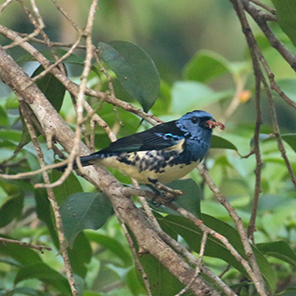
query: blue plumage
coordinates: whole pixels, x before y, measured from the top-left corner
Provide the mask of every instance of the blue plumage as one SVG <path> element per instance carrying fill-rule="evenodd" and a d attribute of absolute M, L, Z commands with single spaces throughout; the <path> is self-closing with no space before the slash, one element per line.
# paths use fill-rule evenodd
<path fill-rule="evenodd" d="M 158 125 L 143 132 L 138 133 L 119 139 L 106 148 L 92 154 L 80 158 L 82 165 L 85 166 L 95 164 L 101 165 L 107 167 L 115 167 L 125 174 L 137 179 L 141 183 L 153 183 L 157 182 L 166 183 L 182 177 L 195 168 L 198 163 L 206 154 L 210 146 L 212 130 L 215 126 L 219 126 L 223 129 L 224 125 L 215 121 L 210 114 L 204 111 L 196 110 L 186 114 L 179 119 Z M 76 163 L 73 168 L 77 168 Z"/>

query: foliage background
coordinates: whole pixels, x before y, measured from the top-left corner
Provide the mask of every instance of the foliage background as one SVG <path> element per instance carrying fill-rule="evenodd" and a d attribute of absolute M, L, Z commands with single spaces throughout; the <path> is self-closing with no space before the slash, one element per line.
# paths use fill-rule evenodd
<path fill-rule="evenodd" d="M 246 228 L 249 222 L 255 185 L 255 157 L 240 158 L 250 152 L 256 117 L 254 95 L 254 79 L 251 61 L 238 19 L 229 1 L 168 1 L 106 0 L 100 2 L 93 32 L 94 44 L 116 40 L 130 41 L 145 49 L 155 63 L 162 81 L 160 95 L 150 112 L 166 121 L 176 118 L 193 109 L 206 109 L 219 121 L 225 122 L 227 128 L 221 135 L 235 145 L 239 153 L 233 150 L 212 149 L 205 162 L 214 181 L 238 212 Z M 255 241 L 261 251 L 266 254 L 277 279 L 277 291 L 289 296 L 287 288 L 292 289 L 295 282 L 295 245 L 296 239 L 295 190 L 291 182 L 284 162 L 280 155 L 275 139 L 262 136 L 261 153 L 263 162 L 261 192 L 256 223 Z M 137 279 L 132 257 L 120 226 L 113 215 L 101 229 L 95 232 L 89 229 L 79 234 L 69 255 L 78 264 L 73 268 L 75 274 L 79 276 L 78 283 L 84 279 L 84 295 L 145 295 L 145 291 Z M 38 176 L 29 181 L 5 181 L 1 179 L 0 200 L 1 234 L 15 239 L 57 247 L 57 238 L 38 202 L 38 197 L 44 196 L 43 192 L 34 190 L 32 184 L 41 181 Z M 4 295 L 55 295 L 67 291 L 67 283 L 58 274 L 55 283 L 32 275 L 34 271 L 25 269 L 27 260 L 36 264 L 34 272 L 51 267 L 47 274 L 63 273 L 63 263 L 61 257 L 54 251 L 38 255 L 33 250 L 15 250 L 10 254 L 5 253 L 5 247 L 1 245 L 0 286 Z M 15 96 L 9 92 L 5 85 L 1 85 L 1 130 L 1 162 L 10 157 L 21 139 L 21 126 L 18 120 L 18 105 Z M 296 101 L 295 72 L 269 44 L 257 26 L 250 20 L 252 28 L 261 49 L 276 78 L 277 82 L 292 100 Z M 45 31 L 53 41 L 71 42 L 75 39 L 75 32 L 56 11 L 51 1 L 41 1 L 38 6 L 46 24 Z M 98 113 L 120 137 L 136 132 L 140 119 L 134 115 L 119 109 L 115 116 L 113 106 L 104 104 Z M 283 138 L 291 145 L 285 145 L 292 167 L 295 172 L 295 110 L 289 107 L 274 93 L 277 112 L 282 134 L 293 133 L 290 137 Z M 216 200 L 195 170 L 189 176 L 199 184 L 202 191 L 201 212 L 233 225 L 227 212 Z M 0 17 L 1 24 L 20 32 L 31 32 L 33 28 L 19 5 L 15 4 L 7 7 Z M 38 164 L 33 146 L 30 142 L 13 161 L 21 161 L 19 166 L 2 169 L 10 174 L 38 169 Z M 86 22 L 90 1 L 64 0 L 59 3 L 82 28 Z M 222 278 L 242 295 L 255 295 L 253 288 L 235 268 L 231 267 Z M 80 185 L 74 188 L 67 184 L 63 185 L 62 193 L 57 192 L 61 202 L 71 193 L 86 191 L 93 192 L 94 188 L 80 177 Z M 262 98 L 263 124 L 261 132 L 267 135 L 273 132 L 267 98 L 263 91 Z M 228 264 L 223 260 L 205 255 L 203 262 L 217 274 L 223 273 Z M 75 112 L 67 93 L 60 113 L 74 128 L 75 124 Z M 271 24 L 272 29 L 286 46 L 295 54 L 295 47 L 276 22 Z M 92 73 L 89 79 L 89 86 L 106 90 L 107 80 Z M 95 139 L 97 150 L 109 144 L 108 136 L 98 128 Z M 224 69 L 218 74 L 207 70 L 210 66 L 209 61 L 205 59 L 196 64 L 198 57 L 211 57 L 214 62 Z M 141 107 L 121 89 L 114 78 L 116 96 Z M 67 65 L 68 72 L 77 82 L 82 70 L 81 66 Z M 55 160 L 52 151 L 46 151 L 46 144 L 42 142 L 47 164 Z M 8 51 L 16 60 L 25 53 L 17 47 Z M 31 62 L 24 66 L 30 75 L 37 68 L 37 64 Z M 120 181 L 128 183 L 129 179 L 112 170 Z M 264 244 L 282 241 L 270 251 Z M 9 43 L 6 38 L 0 37 L 1 46 Z M 101 103 L 89 98 L 94 108 Z M 119 119 L 124 123 L 123 128 L 118 124 Z M 200 73 L 195 77 L 189 76 L 193 73 Z M 145 123 L 139 129 L 148 127 Z M 76 51 L 77 56 L 84 51 Z M 190 244 L 181 239 L 184 245 Z M 270 1 L 263 2 L 272 6 Z"/>

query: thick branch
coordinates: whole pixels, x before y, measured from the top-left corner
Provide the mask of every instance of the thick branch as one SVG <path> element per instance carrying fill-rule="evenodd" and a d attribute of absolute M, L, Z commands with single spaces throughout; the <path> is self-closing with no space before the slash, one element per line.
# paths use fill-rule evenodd
<path fill-rule="evenodd" d="M 113 206 L 120 214 L 131 230 L 134 234 L 140 246 L 154 256 L 176 276 L 184 285 L 188 284 L 190 280 L 194 275 L 194 271 L 187 262 L 186 262 L 162 240 L 150 225 L 146 217 L 142 211 L 135 207 L 131 199 L 125 197 L 121 192 L 122 186 L 107 170 L 101 168 L 86 167 L 83 171 L 85 178 L 103 190 L 109 197 L 113 204 Z M 3 81 L 27 103 L 36 115 L 42 126 L 46 131 L 52 133 L 57 141 L 68 151 L 71 151 L 73 145 L 74 133 L 65 123 L 60 116 L 47 100 L 35 84 L 31 84 L 31 80 L 27 75 L 4 50 L 0 48 L 0 71 Z M 202 279 L 198 278 L 191 286 L 196 295 L 220 295 L 207 286 L 207 285 Z M 86 154 L 90 151 L 81 141 L 79 145 L 80 150 L 80 154 Z M 25 89 L 23 85 L 31 85 Z"/>

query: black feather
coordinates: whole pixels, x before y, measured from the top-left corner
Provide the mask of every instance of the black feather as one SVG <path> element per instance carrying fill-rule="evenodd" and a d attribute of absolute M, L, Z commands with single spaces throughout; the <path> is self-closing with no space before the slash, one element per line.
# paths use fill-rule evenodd
<path fill-rule="evenodd" d="M 170 134 L 181 137 L 184 137 L 184 132 L 182 131 L 176 126 L 175 121 L 170 121 L 172 122 L 163 123 L 145 131 L 121 138 L 116 141 L 111 143 L 110 146 L 95 153 L 102 154 L 114 153 L 127 152 L 141 151 L 152 150 L 159 150 L 163 149 L 168 148 L 176 144 L 176 140 L 172 138 L 170 139 L 166 139 L 156 134 Z"/>

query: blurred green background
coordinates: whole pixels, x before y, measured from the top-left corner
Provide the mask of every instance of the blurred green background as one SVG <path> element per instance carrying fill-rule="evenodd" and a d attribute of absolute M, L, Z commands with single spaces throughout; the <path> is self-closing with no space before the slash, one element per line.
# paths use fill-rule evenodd
<path fill-rule="evenodd" d="M 239 21 L 229 0 L 213 0 L 100 0 L 93 31 L 93 43 L 121 40 L 132 42 L 145 50 L 155 63 L 161 78 L 161 91 L 157 100 L 150 112 L 164 120 L 174 119 L 193 109 L 203 109 L 210 112 L 217 120 L 225 123 L 226 129 L 222 132 L 216 129 L 214 133 L 218 134 L 232 142 L 237 148 L 240 155 L 235 150 L 211 149 L 205 162 L 212 177 L 223 193 L 235 208 L 247 227 L 251 212 L 255 180 L 254 171 L 256 163 L 254 155 L 246 159 L 239 157 L 249 153 L 251 149 L 250 143 L 253 136 L 256 116 L 254 93 L 254 76 L 246 42 Z M 262 177 L 262 192 L 259 203 L 255 237 L 257 243 L 271 243 L 282 239 L 290 248 L 291 254 L 295 256 L 296 236 L 295 191 L 274 138 L 262 142 L 261 149 L 263 164 Z M 7 96 L 7 89 L 1 83 L 0 94 L 1 99 L 0 110 L 4 114 L 7 110 L 7 116 L 1 118 L 0 145 L 6 146 L 1 151 L 0 162 L 12 155 L 21 137 L 21 127 L 18 116 L 18 102 L 14 96 Z M 296 78 L 293 70 L 269 43 L 253 21 L 248 17 L 257 41 L 275 77 L 276 81 L 293 101 L 296 101 Z M 98 112 L 120 138 L 150 126 L 145 123 L 139 128 L 140 119 L 134 115 L 119 108 L 115 114 L 113 105 L 103 104 L 97 98 L 86 98 L 94 108 L 103 105 Z M 57 10 L 51 1 L 39 0 L 37 4 L 46 25 L 46 32 L 52 41 L 73 43 L 76 39 L 76 32 Z M 282 133 L 293 133 L 291 147 L 285 142 L 288 156 L 295 172 L 296 131 L 295 110 L 287 106 L 277 94 L 273 93 L 280 125 Z M 285 251 L 279 247 L 278 256 L 267 256 L 277 276 L 279 290 L 283 290 L 292 283 L 296 283 L 295 274 L 296 259 L 291 256 L 284 256 Z M 230 224 L 232 223 L 227 212 L 215 199 L 211 191 L 207 189 L 196 169 L 189 175 L 202 189 L 201 213 L 210 215 Z M 18 32 L 31 33 L 34 29 L 16 0 L 4 10 L 0 17 L 0 23 Z M 81 28 L 85 26 L 91 0 L 60 0 L 58 2 L 66 12 Z M 30 171 L 40 168 L 33 147 L 30 142 L 15 159 L 25 158 L 25 164 L 21 167 L 8 169 L 10 174 L 22 171 Z M 129 249 L 114 216 L 99 232 L 116 240 L 120 239 L 125 248 Z M 60 113 L 73 128 L 76 123 L 76 119 L 70 96 L 66 94 Z M 263 124 L 260 132 L 267 134 L 273 132 L 266 95 L 262 91 L 262 100 Z M 276 35 L 291 52 L 296 53 L 295 47 L 276 23 L 268 23 Z M 92 71 L 89 78 L 89 86 L 103 91 L 107 90 L 106 79 L 103 74 L 98 78 Z M 93 256 L 86 279 L 89 289 L 92 285 L 98 277 L 97 257 Z M 95 140 L 96 150 L 105 147 L 111 142 L 103 129 L 96 128 Z M 36 194 L 32 184 L 28 182 L 23 188 L 26 194 L 25 207 L 30 210 L 36 206 L 32 196 Z M 9 234 L 16 239 L 31 238 L 33 230 L 29 227 L 15 227 Z M 204 260 L 217 274 L 221 273 L 227 265 L 224 261 L 209 257 Z M 224 69 L 220 74 L 215 74 L 209 61 L 200 62 L 197 67 L 195 62 L 198 57 L 212 57 L 211 61 Z M 241 282 L 241 275 L 232 268 L 225 277 L 228 284 Z M 73 80 L 78 83 L 82 67 L 68 64 L 67 67 Z M 105 260 L 102 264 L 108 270 L 117 256 L 108 254 L 107 261 L 103 251 L 101 257 Z M 120 99 L 125 99 L 140 107 L 138 103 L 118 88 L 115 95 Z M 53 153 L 42 143 L 47 165 L 54 161 Z M 11 196 L 6 190 L 0 188 L 2 210 Z M 51 238 L 47 235 L 35 234 L 35 240 L 52 244 Z M 18 47 L 8 51 L 16 59 L 25 53 Z M 94 190 L 92 186 L 81 178 L 77 178 L 85 191 Z M 38 67 L 37 63 L 24 64 L 29 75 Z M 125 282 L 125 276 L 118 272 L 116 261 L 112 267 L 115 276 L 121 275 L 121 282 Z M 115 171 L 111 171 L 120 181 L 128 183 L 129 179 Z M 237 106 L 230 108 L 236 92 L 239 98 Z M 3 278 L 12 282 L 10 273 L 3 272 Z M 1 45 L 10 44 L 8 40 L 0 36 Z M 32 183 L 43 182 L 37 175 L 32 179 Z M 75 54 L 84 57 L 84 51 L 78 49 Z M 11 216 L 11 221 L 22 214 L 17 213 Z M 42 45 L 33 44 L 39 49 L 46 48 Z M 114 86 L 117 82 L 115 75 L 112 75 Z M 271 1 L 261 1 L 272 7 Z M 58 262 L 59 270 L 63 269 L 62 263 Z M 87 236 L 93 235 L 91 231 L 86 231 Z M 105 273 L 102 282 L 110 275 Z M 121 119 L 124 125 L 118 124 Z M 15 140 L 12 136 L 15 131 Z M 28 0 L 23 2 L 29 4 Z"/>

